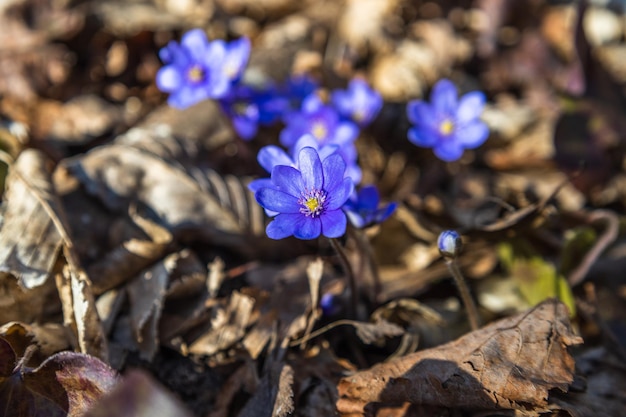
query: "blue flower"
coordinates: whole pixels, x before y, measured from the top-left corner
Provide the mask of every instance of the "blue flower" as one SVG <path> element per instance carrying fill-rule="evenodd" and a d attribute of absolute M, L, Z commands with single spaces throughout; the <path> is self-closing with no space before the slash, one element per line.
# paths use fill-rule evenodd
<path fill-rule="evenodd" d="M 232 122 L 233 127 L 239 136 L 244 140 L 251 140 L 257 133 L 260 120 L 260 110 L 258 105 L 255 101 L 255 92 L 249 87 L 242 85 L 236 85 L 226 97 L 220 99 L 220 104 L 224 112 L 228 115 Z"/>
<path fill-rule="evenodd" d="M 332 106 L 325 105 L 316 94 L 310 94 L 303 102 L 300 111 L 290 113 L 286 119 L 286 125 L 280 134 L 280 141 L 286 147 L 291 148 L 296 142 L 300 138 L 306 134 L 311 134 L 318 142 L 322 146 L 329 144 L 335 144 L 341 147 L 351 143 L 357 138 L 359 131 L 358 127 L 354 123 L 347 121 L 342 121 L 337 112 Z"/>
<path fill-rule="evenodd" d="M 446 230 L 439 235 L 437 243 L 440 252 L 442 256 L 449 257 L 456 257 L 459 253 L 461 249 L 462 243 L 461 237 L 456 231 L 452 230 Z"/>
<path fill-rule="evenodd" d="M 352 192 L 353 186 L 351 179 L 344 177 L 346 165 L 340 155 L 334 154 L 321 161 L 317 151 L 309 147 L 304 147 L 298 155 L 298 168 L 284 165 L 275 166 L 272 171 L 270 184 L 257 190 L 254 197 L 264 209 L 278 213 L 266 228 L 267 236 L 273 239 L 281 239 L 292 235 L 300 239 L 314 239 L 322 235 L 331 238 L 341 237 L 345 232 L 347 223 L 346 217 L 341 208 Z"/>
<path fill-rule="evenodd" d="M 465 149 L 473 149 L 483 144 L 489 135 L 488 127 L 479 119 L 485 103 L 485 95 L 479 91 L 471 92 L 457 99 L 457 92 L 453 83 L 445 78 L 436 83 L 431 94 L 431 104 L 418 100 L 410 101 L 407 106 L 407 113 L 409 120 L 416 125 L 408 130 L 408 140 L 418 146 L 433 148 L 435 155 L 444 161 L 455 161 L 461 157 Z"/>
<path fill-rule="evenodd" d="M 159 56 L 166 65 L 159 70 L 156 77 L 157 87 L 162 91 L 170 94 L 167 103 L 174 107 L 183 109 L 209 98 L 220 98 L 225 96 L 233 84 L 240 78 L 247 61 L 250 50 L 250 41 L 244 38 L 228 44 L 220 40 L 209 42 L 201 29 L 194 29 L 184 34 L 180 43 L 172 41 L 159 52 Z"/>
<path fill-rule="evenodd" d="M 370 88 L 366 81 L 360 78 L 356 78 L 350 81 L 350 82 L 347 90 L 335 90 L 332 94 L 332 103 L 334 106 L 343 117 L 350 119 L 362 127 L 369 125 L 379 113 L 383 103 L 381 95 L 376 91 Z"/>
<path fill-rule="evenodd" d="M 363 228 L 367 226 L 380 223 L 387 219 L 396 209 L 397 203 L 393 202 L 379 208 L 380 198 L 377 188 L 373 185 L 369 185 L 361 188 L 357 193 L 353 193 L 346 203 L 343 208 L 346 213 L 348 218 L 352 225 L 358 228 Z"/>

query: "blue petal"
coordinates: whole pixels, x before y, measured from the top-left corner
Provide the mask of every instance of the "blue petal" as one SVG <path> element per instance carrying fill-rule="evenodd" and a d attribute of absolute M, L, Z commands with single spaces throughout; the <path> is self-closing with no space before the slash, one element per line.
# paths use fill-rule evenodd
<path fill-rule="evenodd" d="M 257 122 L 245 117 L 233 117 L 233 126 L 240 138 L 247 141 L 252 139 L 256 134 L 258 130 Z"/>
<path fill-rule="evenodd" d="M 336 128 L 333 137 L 330 142 L 331 143 L 336 144 L 342 147 L 351 143 L 358 137 L 359 133 L 359 129 L 357 125 L 351 122 L 341 122 Z"/>
<path fill-rule="evenodd" d="M 260 178 L 262 179 L 257 179 L 250 182 L 247 187 L 252 193 L 256 193 L 259 189 L 268 187 L 271 188 L 275 188 L 275 186 L 273 182 L 272 182 L 270 178 Z"/>
<path fill-rule="evenodd" d="M 342 184 L 345 174 L 346 164 L 343 158 L 338 154 L 332 154 L 325 159 L 322 163 L 324 179 L 324 189 L 331 194 Z"/>
<path fill-rule="evenodd" d="M 365 220 L 358 212 L 345 208 L 345 213 L 348 219 L 353 226 L 357 228 L 363 228 L 366 224 Z"/>
<path fill-rule="evenodd" d="M 300 152 L 298 157 L 299 161 L 299 166 L 305 186 L 307 190 L 319 190 L 323 189 L 324 184 L 323 167 L 317 152 L 314 148 L 308 147 L 304 147 Z"/>
<path fill-rule="evenodd" d="M 251 47 L 250 42 L 248 38 L 243 37 L 231 42 L 227 47 L 227 56 L 223 64 L 223 70 L 225 74 L 230 80 L 235 81 L 239 79 L 248 61 Z"/>
<path fill-rule="evenodd" d="M 374 210 L 377 208 L 380 201 L 380 196 L 377 187 L 374 185 L 369 185 L 361 188 L 361 189 L 358 193 L 358 206 L 363 209 L 368 210 Z"/>
<path fill-rule="evenodd" d="M 156 78 L 156 82 L 157 86 L 161 91 L 166 92 L 170 92 L 175 90 L 179 88 L 182 83 L 182 79 L 181 75 L 179 71 L 175 66 L 170 65 L 161 68 L 157 73 Z"/>
<path fill-rule="evenodd" d="M 319 96 L 315 93 L 311 93 L 304 99 L 301 106 L 301 110 L 305 113 L 314 113 L 320 110 L 324 105 Z"/>
<path fill-rule="evenodd" d="M 266 233 L 270 238 L 275 239 L 282 239 L 287 237 L 293 235 L 300 219 L 303 216 L 300 214 L 278 214 L 271 223 L 270 222 L 266 228 Z"/>
<path fill-rule="evenodd" d="M 298 199 L 295 197 L 283 191 L 273 188 L 262 188 L 256 191 L 255 196 L 257 201 L 263 208 L 280 213 L 299 213 L 301 207 L 298 203 Z"/>
<path fill-rule="evenodd" d="M 204 31 L 200 29 L 194 29 L 187 32 L 182 36 L 181 41 L 181 46 L 191 55 L 194 60 L 201 63 L 203 59 L 209 45 L 206 35 Z"/>
<path fill-rule="evenodd" d="M 340 237 L 345 234 L 347 223 L 346 215 L 343 211 L 339 210 L 332 210 L 326 212 L 320 216 L 322 233 L 325 236 L 329 238 L 336 238 Z"/>
<path fill-rule="evenodd" d="M 321 233 L 322 228 L 320 218 L 315 218 L 310 216 L 300 215 L 300 218 L 297 223 L 296 228 L 294 232 L 294 236 L 300 239 L 307 240 L 318 238 Z"/>
<path fill-rule="evenodd" d="M 456 140 L 466 149 L 473 149 L 483 144 L 489 136 L 489 130 L 486 124 L 481 121 L 476 121 L 469 124 L 457 126 L 455 133 Z"/>
<path fill-rule="evenodd" d="M 328 194 L 328 201 L 326 206 L 327 210 L 336 210 L 340 208 L 345 204 L 353 190 L 354 186 L 353 182 L 351 178 L 345 178 L 339 186 L 333 190 L 333 192 Z"/>
<path fill-rule="evenodd" d="M 449 79 L 442 79 L 435 84 L 431 93 L 431 103 L 438 115 L 452 115 L 456 113 L 457 105 L 457 91 L 455 86 Z"/>
<path fill-rule="evenodd" d="M 485 96 L 482 92 L 477 91 L 471 92 L 463 96 L 460 100 L 456 115 L 456 122 L 460 124 L 468 123 L 480 117 L 485 104 Z"/>
<path fill-rule="evenodd" d="M 301 173 L 296 169 L 290 166 L 278 165 L 273 168 L 272 173 L 272 182 L 283 191 L 297 198 L 304 192 L 304 185 Z"/>
<path fill-rule="evenodd" d="M 418 146 L 425 147 L 429 148 L 435 146 L 439 140 L 439 136 L 435 134 L 430 130 L 421 128 L 413 127 L 408 130 L 408 136 L 409 141 Z"/>
<path fill-rule="evenodd" d="M 442 160 L 448 162 L 455 161 L 459 159 L 462 155 L 464 150 L 462 146 L 458 142 L 454 141 L 448 141 L 446 142 L 441 142 L 438 146 L 434 148 L 434 152 L 437 157 Z"/>
<path fill-rule="evenodd" d="M 310 134 L 306 133 L 297 140 L 294 145 L 292 149 L 292 153 L 296 158 L 299 154 L 300 150 L 306 147 L 311 147 L 317 150 L 320 156 L 320 159 L 324 159 L 320 151 L 319 144 L 315 138 Z"/>
<path fill-rule="evenodd" d="M 387 206 L 376 211 L 375 218 L 376 223 L 380 223 L 387 219 L 396 209 L 397 208 L 397 204 L 396 202 L 392 202 L 387 205 Z"/>
<path fill-rule="evenodd" d="M 196 104 L 201 101 L 205 100 L 207 97 L 206 91 L 202 89 L 185 85 L 184 84 L 181 88 L 176 91 L 172 92 L 168 100 L 168 104 L 173 107 L 180 109 L 184 109 Z"/>
<path fill-rule="evenodd" d="M 295 166 L 295 163 L 283 149 L 277 146 L 272 145 L 268 145 L 260 149 L 257 156 L 257 159 L 259 163 L 267 172 L 271 173 L 274 167 L 278 165 Z"/>
<path fill-rule="evenodd" d="M 429 104 L 423 101 L 419 100 L 412 100 L 407 105 L 407 115 L 410 122 L 417 125 L 433 125 L 435 118 L 434 112 Z"/>

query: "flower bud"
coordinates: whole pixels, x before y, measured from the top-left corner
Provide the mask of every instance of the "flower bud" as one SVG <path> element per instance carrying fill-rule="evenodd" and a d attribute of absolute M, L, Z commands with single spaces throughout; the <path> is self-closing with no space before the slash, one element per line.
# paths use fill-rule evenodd
<path fill-rule="evenodd" d="M 440 252 L 442 256 L 452 258 L 456 257 L 460 252 L 462 245 L 462 241 L 460 235 L 456 231 L 452 230 L 446 230 L 439 235 L 437 243 Z"/>

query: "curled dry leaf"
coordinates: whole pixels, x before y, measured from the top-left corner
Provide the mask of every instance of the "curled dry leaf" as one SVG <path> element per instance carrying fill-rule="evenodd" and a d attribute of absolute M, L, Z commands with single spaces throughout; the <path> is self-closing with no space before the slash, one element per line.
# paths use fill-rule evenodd
<path fill-rule="evenodd" d="M 74 332 L 78 346 L 82 352 L 95 356 L 108 362 L 108 344 L 102 323 L 99 317 L 90 282 L 84 271 L 68 264 L 63 268 L 63 272 L 56 276 L 57 287 L 63 308 L 64 324 Z"/>
<path fill-rule="evenodd" d="M 294 376 L 294 371 L 290 366 L 280 361 L 271 361 L 270 365 L 261 379 L 260 383 L 254 395 L 246 404 L 237 417 L 284 417 L 294 411 L 293 392 L 292 388 Z"/>
<path fill-rule="evenodd" d="M 71 244 L 67 234 L 67 229 L 62 208 L 55 193 L 51 180 L 48 162 L 43 154 L 37 150 L 29 149 L 21 153 L 11 168 L 7 181 L 7 189 L 3 206 L 4 216 L 0 229 L 0 271 L 12 274 L 24 288 L 30 289 L 44 284 L 50 275 L 63 241 Z"/>
<path fill-rule="evenodd" d="M 180 257 L 180 254 L 172 254 L 142 273 L 128 287 L 130 302 L 130 315 L 131 323 L 139 348 L 141 357 L 146 360 L 152 360 L 159 346 L 158 327 L 163 305 L 164 298 L 171 273 Z"/>
<path fill-rule="evenodd" d="M 176 237 L 189 233 L 239 248 L 243 246 L 247 247 L 252 243 L 241 237 L 245 235 L 263 233 L 263 212 L 241 179 L 222 175 L 211 170 L 197 168 L 206 165 L 209 151 L 227 142 L 232 135 L 225 125 L 223 117 L 214 103 L 203 103 L 183 111 L 157 111 L 142 127 L 138 127 L 117 138 L 113 144 L 95 149 L 83 156 L 66 161 L 67 167 L 85 186 L 88 192 L 97 195 L 108 208 L 115 211 L 126 211 L 131 202 L 137 202 L 151 210 Z"/>
<path fill-rule="evenodd" d="M 379 403 L 400 404 L 407 402 L 415 404 L 447 407 L 451 405 L 463 409 L 490 409 L 545 410 L 548 403 L 549 390 L 557 388 L 565 392 L 573 380 L 574 360 L 567 352 L 567 347 L 582 343 L 582 339 L 573 334 L 568 318 L 567 308 L 557 301 L 551 300 L 543 303 L 528 312 L 498 321 L 443 346 L 411 354 L 344 378 L 338 383 L 339 399 L 337 409 L 344 414 L 364 415 L 368 404 Z"/>

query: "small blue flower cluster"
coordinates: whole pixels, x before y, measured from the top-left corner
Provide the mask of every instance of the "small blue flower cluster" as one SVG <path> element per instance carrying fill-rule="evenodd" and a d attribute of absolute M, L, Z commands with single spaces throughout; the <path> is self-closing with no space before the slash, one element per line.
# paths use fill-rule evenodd
<path fill-rule="evenodd" d="M 216 99 L 231 120 L 235 130 L 242 139 L 249 140 L 256 136 L 259 126 L 268 126 L 281 121 L 284 125 L 278 140 L 286 149 L 273 145 L 262 147 L 257 157 L 259 163 L 271 176 L 253 181 L 249 186 L 259 203 L 273 220 L 267 227 L 268 237 L 278 240 L 292 235 L 301 239 L 314 239 L 321 235 L 332 238 L 344 235 L 348 221 L 359 228 L 382 222 L 395 211 L 396 203 L 380 206 L 380 196 L 375 186 L 364 186 L 357 192 L 353 188 L 361 182 L 362 173 L 358 163 L 355 142 L 361 129 L 368 126 L 377 116 L 383 105 L 382 96 L 359 77 L 351 80 L 346 90 L 333 90 L 327 103 L 317 92 L 319 84 L 307 75 L 294 76 L 281 84 L 270 82 L 254 86 L 243 84 L 242 77 L 250 55 L 250 41 L 245 37 L 229 43 L 220 40 L 208 41 L 203 30 L 195 29 L 184 34 L 179 44 L 173 41 L 160 51 L 159 56 L 166 65 L 158 71 L 156 82 L 160 90 L 169 93 L 168 103 L 175 108 L 186 108 L 204 99 Z M 430 103 L 419 100 L 410 101 L 407 106 L 407 117 L 413 125 L 408 132 L 409 141 L 418 146 L 432 148 L 436 156 L 444 161 L 456 161 L 466 149 L 473 149 L 484 143 L 489 134 L 487 126 L 480 119 L 486 100 L 482 92 L 470 92 L 459 99 L 453 82 L 443 79 L 433 86 Z"/>

